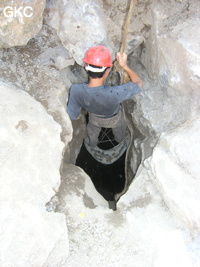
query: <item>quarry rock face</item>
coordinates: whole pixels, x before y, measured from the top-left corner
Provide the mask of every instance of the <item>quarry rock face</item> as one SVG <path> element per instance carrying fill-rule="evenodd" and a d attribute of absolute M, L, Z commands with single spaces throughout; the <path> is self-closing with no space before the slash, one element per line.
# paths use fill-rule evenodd
<path fill-rule="evenodd" d="M 26 45 L 29 40 L 37 35 L 42 26 L 43 18 L 43 12 L 46 4 L 46 0 L 32 0 L 30 1 L 20 0 L 10 1 L 4 0 L 1 1 L 0 22 L 0 47 L 6 48 L 16 46 Z"/>
<path fill-rule="evenodd" d="M 59 186 L 60 182 L 60 178 L 59 167 L 60 169 L 62 151 L 64 146 L 60 139 L 61 127 L 46 112 L 42 105 L 26 93 L 20 90 L 1 83 L 0 86 L 0 131 L 1 135 L 0 146 L 0 181 L 1 185 L 0 200 L 0 227 L 1 243 L 0 247 L 1 253 L 1 266 L 60 266 L 66 259 L 68 248 L 67 232 L 64 215 L 51 212 L 47 212 L 45 206 Z"/>

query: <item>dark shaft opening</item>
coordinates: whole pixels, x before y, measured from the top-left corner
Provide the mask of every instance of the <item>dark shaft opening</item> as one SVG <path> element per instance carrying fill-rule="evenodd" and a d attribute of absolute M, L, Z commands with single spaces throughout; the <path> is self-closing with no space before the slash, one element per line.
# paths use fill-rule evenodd
<path fill-rule="evenodd" d="M 90 177 L 97 191 L 108 201 L 115 201 L 114 197 L 116 193 L 120 193 L 124 189 L 125 181 L 125 157 L 126 151 L 118 160 L 111 164 L 103 164 L 94 159 L 92 155 L 86 149 L 83 143 L 79 154 L 76 161 L 76 165 L 82 168 Z M 98 146 L 103 149 L 108 149 L 113 147 L 113 140 L 111 144 L 111 142 L 104 140 L 104 142 L 99 144 Z M 109 134 L 109 139 L 113 139 L 112 131 L 110 129 L 106 129 L 108 136 Z M 102 131 L 99 137 L 101 140 Z M 115 140 L 114 144 L 116 144 Z M 102 130 L 105 131 L 105 129 Z"/>

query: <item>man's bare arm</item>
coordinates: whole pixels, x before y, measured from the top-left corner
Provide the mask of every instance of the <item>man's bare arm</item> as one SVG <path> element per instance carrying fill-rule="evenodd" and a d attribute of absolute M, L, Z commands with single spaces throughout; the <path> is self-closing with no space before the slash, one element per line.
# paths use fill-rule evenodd
<path fill-rule="evenodd" d="M 127 73 L 129 77 L 132 82 L 137 84 L 140 87 L 144 86 L 143 85 L 143 83 L 139 76 L 127 65 L 127 56 L 124 52 L 122 56 L 119 51 L 116 55 L 116 58 L 119 64 L 123 70 Z"/>

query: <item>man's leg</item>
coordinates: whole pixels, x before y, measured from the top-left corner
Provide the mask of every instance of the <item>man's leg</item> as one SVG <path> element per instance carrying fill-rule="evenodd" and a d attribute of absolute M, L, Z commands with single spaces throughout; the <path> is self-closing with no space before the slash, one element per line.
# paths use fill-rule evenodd
<path fill-rule="evenodd" d="M 113 134 L 115 138 L 115 140 L 119 143 L 125 138 L 126 134 L 126 132 L 127 126 L 123 116 L 123 112 L 121 115 L 121 117 L 115 126 L 115 127 L 112 128 Z"/>
<path fill-rule="evenodd" d="M 93 124 L 89 121 L 87 125 L 87 131 L 89 139 L 89 144 L 91 147 L 95 147 L 98 143 L 98 137 L 101 130 L 101 127 L 97 126 Z"/>

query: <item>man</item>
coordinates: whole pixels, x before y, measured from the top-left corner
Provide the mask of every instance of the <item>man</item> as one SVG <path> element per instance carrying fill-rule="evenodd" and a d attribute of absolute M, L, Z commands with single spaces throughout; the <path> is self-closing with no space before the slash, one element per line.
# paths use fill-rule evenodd
<path fill-rule="evenodd" d="M 128 75 L 130 79 L 130 82 L 117 86 L 108 86 L 104 84 L 112 66 L 112 59 L 109 50 L 103 46 L 94 46 L 87 51 L 83 60 L 85 64 L 85 68 L 89 78 L 88 83 L 75 84 L 71 86 L 67 110 L 71 120 L 75 120 L 80 114 L 82 107 L 89 113 L 89 121 L 87 126 L 87 130 L 90 146 L 95 147 L 98 143 L 98 137 L 102 127 L 107 128 L 112 128 L 113 134 L 117 142 L 121 142 L 125 137 L 126 128 L 127 128 L 122 112 L 120 104 L 124 101 L 131 98 L 134 95 L 139 92 L 142 85 L 142 82 L 138 75 L 131 69 L 127 66 L 127 56 L 124 52 L 122 56 L 118 51 L 116 58 L 122 68 Z"/>

